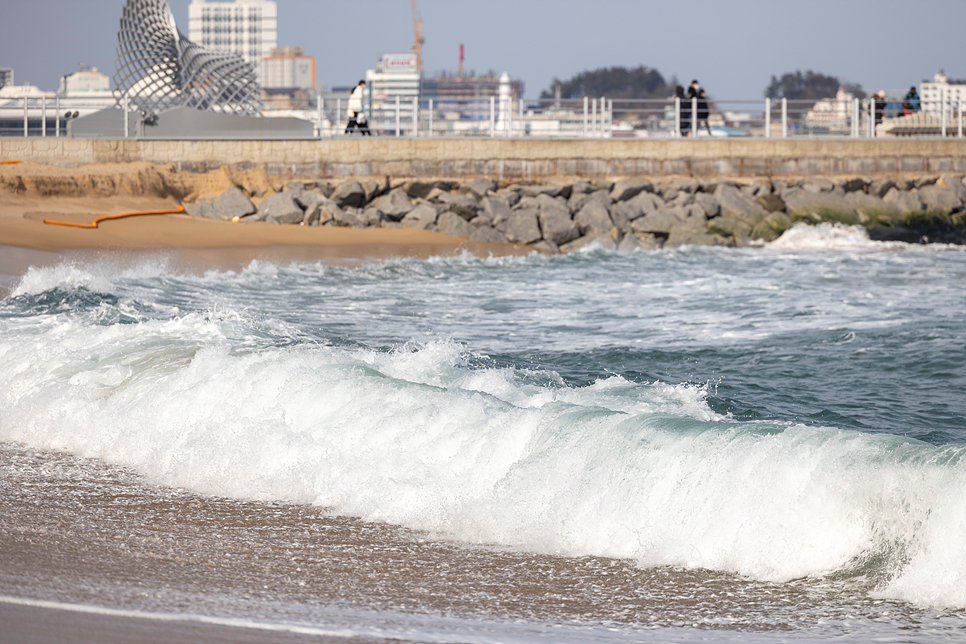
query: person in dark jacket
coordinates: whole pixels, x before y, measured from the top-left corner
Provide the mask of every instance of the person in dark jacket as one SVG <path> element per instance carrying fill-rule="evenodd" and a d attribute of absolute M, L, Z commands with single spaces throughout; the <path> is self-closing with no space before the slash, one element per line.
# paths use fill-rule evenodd
<path fill-rule="evenodd" d="M 688 131 L 690 130 L 690 109 L 684 89 L 682 86 L 678 85 L 675 89 L 675 97 L 678 101 L 680 105 L 680 115 L 679 122 L 680 132 L 682 136 L 686 136 Z"/>
<path fill-rule="evenodd" d="M 902 105 L 903 115 L 908 115 L 920 111 L 921 107 L 920 100 L 915 86 L 911 86 L 909 91 L 903 98 Z"/>

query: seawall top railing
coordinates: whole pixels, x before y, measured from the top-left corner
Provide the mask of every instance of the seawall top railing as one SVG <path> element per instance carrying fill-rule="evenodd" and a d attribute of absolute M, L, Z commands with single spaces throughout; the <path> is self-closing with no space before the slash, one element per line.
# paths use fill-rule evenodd
<path fill-rule="evenodd" d="M 313 122 L 317 139 L 357 136 L 535 138 L 633 138 L 702 140 L 734 137 L 755 138 L 793 138 L 964 137 L 964 103 L 951 101 L 923 102 L 920 111 L 905 110 L 899 100 L 851 99 L 789 100 L 679 99 L 610 99 L 605 96 L 566 100 L 554 99 L 531 100 L 495 97 L 467 100 L 424 99 L 397 96 L 364 109 L 365 127 L 360 127 L 348 116 L 346 99 L 311 97 L 304 110 L 264 110 L 263 117 L 286 116 Z M 102 109 L 125 109 L 98 100 L 40 96 L 0 98 L 0 137 L 71 137 L 69 122 Z M 130 105 L 125 138 L 150 138 L 137 123 L 142 116 Z"/>

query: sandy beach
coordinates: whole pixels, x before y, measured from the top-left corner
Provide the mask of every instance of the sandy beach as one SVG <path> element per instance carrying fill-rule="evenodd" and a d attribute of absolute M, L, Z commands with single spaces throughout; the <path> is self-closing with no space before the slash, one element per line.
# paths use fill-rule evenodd
<path fill-rule="evenodd" d="M 382 260 L 392 257 L 452 256 L 466 251 L 479 256 L 525 254 L 533 250 L 527 246 L 495 243 L 471 242 L 468 238 L 415 229 L 360 229 L 223 222 L 180 214 L 138 216 L 101 222 L 95 230 L 45 224 L 44 219 L 89 225 L 96 218 L 124 213 L 178 208 L 182 203 L 222 192 L 233 180 L 252 185 L 269 183 L 264 173 L 234 173 L 218 171 L 202 175 L 178 173 L 146 164 L 88 166 L 73 171 L 34 164 L 0 165 L 0 289 L 10 289 L 10 282 L 33 265 L 49 265 L 65 259 L 108 258 L 119 262 L 150 257 L 162 257 L 180 270 L 196 271 L 217 268 L 236 270 L 256 259 L 275 262 L 308 261 L 351 263 Z M 176 196 L 157 196 L 167 191 Z"/>

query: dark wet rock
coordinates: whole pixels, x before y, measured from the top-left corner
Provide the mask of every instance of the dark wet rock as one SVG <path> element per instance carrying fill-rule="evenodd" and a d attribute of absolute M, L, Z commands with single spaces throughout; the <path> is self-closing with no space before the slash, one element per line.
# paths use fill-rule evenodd
<path fill-rule="evenodd" d="M 480 242 L 508 242 L 507 238 L 500 232 L 489 226 L 479 226 L 471 233 L 470 238 L 471 241 Z"/>
<path fill-rule="evenodd" d="M 464 218 L 453 212 L 448 211 L 439 215 L 436 224 L 439 231 L 446 234 L 456 236 L 470 236 L 476 231 L 476 227 L 469 223 Z"/>
<path fill-rule="evenodd" d="M 359 207 L 365 204 L 366 196 L 366 190 L 359 182 L 354 180 L 345 182 L 338 186 L 330 197 L 340 208 L 351 207 Z"/>
<path fill-rule="evenodd" d="M 855 209 L 845 196 L 829 192 L 809 192 L 803 189 L 799 191 L 790 191 L 785 195 L 786 211 L 793 222 L 801 220 L 816 222 L 836 222 L 851 225 L 858 224 L 860 220 Z"/>
<path fill-rule="evenodd" d="M 400 222 L 403 227 L 423 229 L 429 229 L 436 224 L 438 215 L 436 209 L 432 206 L 428 204 L 420 204 L 406 214 Z"/>
<path fill-rule="evenodd" d="M 779 238 L 791 225 L 791 220 L 784 212 L 771 212 L 751 230 L 750 235 L 752 239 L 759 239 L 765 241 L 773 241 Z M 709 223 L 709 232 L 713 229 Z"/>

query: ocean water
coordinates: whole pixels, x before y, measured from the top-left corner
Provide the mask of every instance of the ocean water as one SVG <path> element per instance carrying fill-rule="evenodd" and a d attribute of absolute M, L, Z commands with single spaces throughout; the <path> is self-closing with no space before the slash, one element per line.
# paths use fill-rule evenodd
<path fill-rule="evenodd" d="M 0 602 L 160 619 L 172 616 L 277 632 L 430 642 L 803 641 L 841 637 L 882 641 L 964 641 L 966 625 L 966 249 L 871 242 L 859 228 L 797 227 L 761 249 L 691 248 L 620 254 L 597 249 L 556 257 L 402 259 L 356 266 L 252 262 L 245 270 L 186 275 L 156 257 L 138 263 L 103 260 L 30 270 L 0 303 Z"/>

